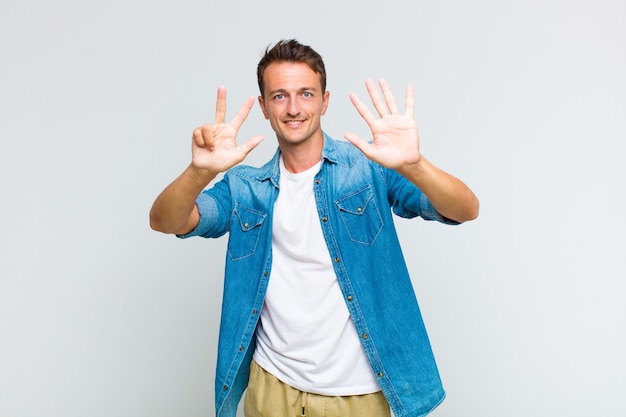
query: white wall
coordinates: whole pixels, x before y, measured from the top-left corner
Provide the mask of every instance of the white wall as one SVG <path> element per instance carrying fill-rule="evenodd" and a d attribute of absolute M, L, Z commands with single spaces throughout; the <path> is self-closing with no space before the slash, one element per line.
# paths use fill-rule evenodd
<path fill-rule="evenodd" d="M 147 216 L 154 197 L 188 164 L 191 130 L 213 120 L 216 86 L 228 86 L 231 116 L 248 95 L 256 95 L 255 68 L 263 48 L 279 39 L 294 37 L 318 50 L 326 59 L 332 103 L 323 121 L 326 132 L 338 138 L 349 129 L 367 135 L 367 130 L 346 97 L 353 90 L 365 97 L 364 78 L 386 77 L 400 98 L 407 83 L 415 85 L 423 154 L 469 184 L 481 199 L 480 219 L 456 228 L 418 221 L 397 222 L 449 398 L 432 416 L 538 417 L 604 415 L 626 415 L 625 221 L 626 59 L 626 7 L 623 1 L 387 1 L 376 4 L 354 0 L 308 2 L 120 1 L 3 1 L 0 17 L 0 417 L 144 417 L 207 416 L 213 414 L 213 381 L 225 240 L 179 240 L 149 230 Z M 258 165 L 274 151 L 275 139 L 257 107 L 240 133 L 242 139 L 261 132 L 268 138 L 248 161 Z"/>

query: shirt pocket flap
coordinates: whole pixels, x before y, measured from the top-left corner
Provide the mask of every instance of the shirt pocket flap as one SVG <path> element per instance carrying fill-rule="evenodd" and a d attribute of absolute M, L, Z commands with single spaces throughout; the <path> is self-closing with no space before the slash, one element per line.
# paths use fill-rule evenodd
<path fill-rule="evenodd" d="M 345 226 L 349 239 L 355 242 L 368 245 L 373 245 L 384 224 L 382 218 L 378 209 L 372 188 L 368 185 L 357 190 L 335 201 L 337 208 Z"/>
<path fill-rule="evenodd" d="M 362 215 L 364 214 L 369 203 L 373 197 L 373 191 L 369 186 L 365 188 L 360 190 L 337 201 L 336 202 L 337 207 L 342 211 L 352 214 L 358 215 Z"/>
<path fill-rule="evenodd" d="M 241 205 L 237 205 L 234 210 L 235 213 L 242 231 L 248 231 L 256 227 L 261 225 L 264 221 L 266 215 L 262 213 L 256 211 L 245 207 Z"/>

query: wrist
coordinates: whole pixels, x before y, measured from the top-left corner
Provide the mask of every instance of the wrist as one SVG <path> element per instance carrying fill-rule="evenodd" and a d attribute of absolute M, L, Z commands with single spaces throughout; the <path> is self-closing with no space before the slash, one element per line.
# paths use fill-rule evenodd
<path fill-rule="evenodd" d="M 200 186 L 204 187 L 210 183 L 217 175 L 219 173 L 205 168 L 201 168 L 197 167 L 192 164 L 190 164 L 187 170 L 189 174 L 190 179 L 195 183 Z"/>
<path fill-rule="evenodd" d="M 406 177 L 413 177 L 420 176 L 427 172 L 429 168 L 430 164 L 422 155 L 414 162 L 406 162 L 395 170 Z"/>

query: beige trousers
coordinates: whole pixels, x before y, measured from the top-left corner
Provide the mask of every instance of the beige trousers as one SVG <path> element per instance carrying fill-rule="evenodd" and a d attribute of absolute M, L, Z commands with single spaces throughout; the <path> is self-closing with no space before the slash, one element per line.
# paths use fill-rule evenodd
<path fill-rule="evenodd" d="M 262 368 L 253 360 L 251 365 L 249 383 L 244 402 L 244 417 L 391 417 L 390 408 L 382 392 L 362 395 L 348 396 L 326 396 L 302 392 L 280 381 Z"/>

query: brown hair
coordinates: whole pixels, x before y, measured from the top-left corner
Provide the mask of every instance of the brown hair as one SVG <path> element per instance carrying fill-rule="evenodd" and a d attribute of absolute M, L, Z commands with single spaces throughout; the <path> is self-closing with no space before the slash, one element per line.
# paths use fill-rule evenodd
<path fill-rule="evenodd" d="M 313 71 L 319 75 L 323 94 L 326 89 L 326 73 L 323 60 L 319 53 L 318 53 L 309 46 L 300 43 L 294 39 L 282 40 L 278 42 L 272 47 L 268 46 L 263 56 L 259 62 L 257 68 L 257 78 L 261 96 L 264 94 L 264 82 L 263 78 L 265 70 L 271 63 L 278 62 L 303 63 L 307 64 Z"/>

